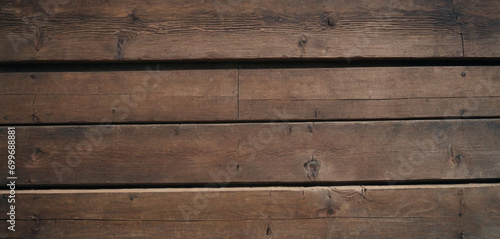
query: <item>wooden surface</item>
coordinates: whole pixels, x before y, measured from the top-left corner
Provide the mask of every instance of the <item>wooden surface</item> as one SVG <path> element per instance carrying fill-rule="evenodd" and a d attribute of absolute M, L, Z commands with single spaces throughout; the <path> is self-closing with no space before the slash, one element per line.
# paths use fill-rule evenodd
<path fill-rule="evenodd" d="M 494 116 L 500 116 L 500 84 L 499 77 L 500 67 L 472 67 L 393 67 L 298 69 L 249 69 L 240 71 L 239 84 L 239 101 L 240 119 L 265 120 L 313 120 L 348 119 L 426 118 Z"/>
<path fill-rule="evenodd" d="M 455 9 L 463 38 L 464 48 L 464 57 L 497 57 L 500 49 L 500 2 L 493 0 L 472 1 L 468 0 L 454 0 L 455 5 Z"/>
<path fill-rule="evenodd" d="M 241 121 L 257 120 L 262 121 L 361 119 L 441 118 L 446 117 L 500 117 L 500 95 L 499 66 L 410 67 L 379 67 L 254 69 L 249 66 L 245 69 L 230 68 L 226 69 L 159 69 L 150 67 L 142 71 L 51 72 L 22 72 L 0 73 L 0 101 L 9 103 L 0 105 L 0 123 L 7 124 L 134 122 Z"/>
<path fill-rule="evenodd" d="M 464 56 L 496 57 L 500 54 L 497 41 L 498 35 L 494 30 L 497 26 L 497 8 L 495 1 L 481 2 L 477 0 L 461 1 L 394 1 L 360 2 L 296 0 L 292 1 L 229 0 L 201 1 L 126 0 L 106 2 L 96 0 L 84 1 L 48 1 L 44 4 L 34 1 L 1 0 L 0 35 L 7 36 L 0 39 L 0 61 L 47 61 L 70 60 L 168 60 L 191 59 L 265 59 L 371 57 L 383 58 L 392 57 L 460 57 Z M 482 48 L 487 43 L 492 43 L 494 47 Z M 479 35 L 467 29 L 478 30 Z M 491 24 L 496 25 L 494 29 L 489 30 Z M 467 10 L 470 5 L 476 6 L 471 10 Z M 478 15 L 481 21 L 473 21 Z M 469 27 L 475 23 L 479 27 Z"/>
<path fill-rule="evenodd" d="M 45 185 L 104 185 L 198 184 L 211 183 L 224 186 L 230 183 L 342 182 L 372 181 L 385 182 L 411 180 L 489 179 L 500 177 L 500 162 L 498 158 L 500 146 L 500 120 L 457 120 L 358 122 L 274 123 L 254 124 L 222 124 L 81 126 L 17 127 L 17 175 L 21 180 L 17 184 L 26 186 Z M 1 181 L 6 179 L 8 168 L 4 163 L 0 168 Z M 6 147 L 0 146 L 0 157 L 7 158 Z M 6 139 L 6 128 L 1 128 L 2 139 Z"/>
<path fill-rule="evenodd" d="M 292 187 L 235 188 L 221 189 L 198 188 L 188 189 L 149 189 L 20 191 L 17 196 L 19 201 L 17 215 L 22 221 L 22 227 L 12 238 L 34 237 L 69 238 L 95 237 L 106 238 L 118 237 L 125 238 L 147 237 L 156 238 L 183 238 L 187 236 L 199 238 L 232 238 L 236 236 L 248 238 L 288 238 L 303 235 L 324 238 L 398 238 L 402 237 L 424 238 L 491 238 L 499 233 L 500 189 L 498 184 L 472 184 L 468 185 L 377 186 L 311 187 L 302 188 Z M 1 216 L 6 214 L 5 207 L 1 207 Z"/>
<path fill-rule="evenodd" d="M 500 233 L 500 3 L 495 0 L 382 0 L 378 1 L 312 0 L 209 0 L 175 1 L 149 0 L 83 1 L 51 0 L 0 0 L 0 195 L 0 238 L 350 238 L 496 238 Z M 7 129 L 15 125 L 15 174 L 9 175 Z M 15 193 L 16 231 L 9 231 L 9 198 Z M 9 188 L 10 176 L 15 176 L 15 192 Z"/>
<path fill-rule="evenodd" d="M 160 71 L 153 67 L 143 71 L 64 72 L 20 73 L 4 73 L 0 89 L 0 100 L 10 104 L 1 104 L 0 111 L 2 115 L 1 123 L 80 123 L 166 121 L 205 121 L 228 120 L 236 118 L 238 101 L 237 96 L 237 69 L 217 70 L 182 70 Z"/>

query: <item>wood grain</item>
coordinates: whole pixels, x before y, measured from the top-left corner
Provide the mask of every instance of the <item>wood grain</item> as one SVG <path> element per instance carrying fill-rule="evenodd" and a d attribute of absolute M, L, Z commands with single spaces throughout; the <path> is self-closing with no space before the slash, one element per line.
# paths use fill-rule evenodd
<path fill-rule="evenodd" d="M 328 219 L 320 219 L 254 220 L 220 221 L 131 221 L 127 220 L 121 221 L 67 220 L 18 221 L 17 224 L 20 229 L 14 233 L 4 234 L 13 239 L 20 239 L 29 238 L 35 235 L 39 238 L 154 238 L 204 238 L 208 239 L 217 238 L 284 238 L 374 238 L 378 239 L 395 238 L 459 238 L 464 235 L 480 238 L 494 238 L 498 232 L 497 228 L 485 226 L 495 223 L 491 221 L 484 225 L 480 225 L 475 228 L 460 224 L 454 219 L 440 220 L 421 218 L 372 218 L 368 219 L 360 218 L 330 218 Z M 24 229 L 28 227 L 31 231 Z"/>
<path fill-rule="evenodd" d="M 500 117 L 500 68 L 495 66 L 457 66 L 453 67 L 371 67 L 317 68 L 235 69 L 176 69 L 133 71 L 57 72 L 0 73 L 0 101 L 9 103 L 0 105 L 0 123 L 11 124 L 85 123 L 115 122 L 128 123 L 132 122 L 247 121 L 367 119 L 437 118 L 456 117 Z"/>
<path fill-rule="evenodd" d="M 9 102 L 0 106 L 0 122 L 9 124 L 14 123 L 32 124 L 47 123 L 73 123 L 132 122 L 185 121 L 205 121 L 232 120 L 237 117 L 237 90 L 237 69 L 205 70 L 158 70 L 154 67 L 143 71 L 64 72 L 3 73 L 0 83 L 0 102 Z"/>
<path fill-rule="evenodd" d="M 17 216 L 21 222 L 15 236 L 32 236 L 56 238 L 100 237 L 107 238 L 118 235 L 125 238 L 142 236 L 156 238 L 179 238 L 187 235 L 198 238 L 228 237 L 237 236 L 248 238 L 281 238 L 300 237 L 343 238 L 347 237 L 362 238 L 369 236 L 375 238 L 398 238 L 402 236 L 416 238 L 490 237 L 499 232 L 500 188 L 497 184 L 473 184 L 465 185 L 375 186 L 311 187 L 302 188 L 290 187 L 237 188 L 215 189 L 211 188 L 175 189 L 62 190 L 44 190 L 18 191 L 16 200 Z M 6 215 L 5 207 L 1 207 L 0 215 Z M 6 199 L 2 199 L 2 204 L 6 204 Z"/>
<path fill-rule="evenodd" d="M 7 163 L 0 163 L 0 219 L 5 222 L 9 215 L 7 176 L 16 176 L 16 232 L 7 231 L 7 226 L 0 227 L 0 238 L 416 238 L 496 238 L 500 233 L 500 156 L 500 67 L 493 61 L 500 57 L 500 2 L 493 0 L 376 1 L 312 0 L 208 0 L 174 1 L 151 0 L 83 1 L 51 0 L 0 0 L 0 148 L 0 159 L 7 159 L 7 126 L 16 126 L 15 175 L 8 175 Z M 154 62 L 157 67 L 145 67 Z"/>
<path fill-rule="evenodd" d="M 500 80 L 499 76 L 500 68 L 496 67 L 487 67 L 472 66 L 468 67 L 386 67 L 364 68 L 276 69 L 240 69 L 239 83 L 239 103 L 240 119 L 257 120 L 319 120 L 342 119 L 372 119 L 445 117 L 500 116 Z"/>
<path fill-rule="evenodd" d="M 31 187 L 39 185 L 105 185 L 202 184 L 209 183 L 223 187 L 230 183 L 287 183 L 349 182 L 366 181 L 383 183 L 408 180 L 492 179 L 500 177 L 500 121 L 496 119 L 479 120 L 447 120 L 359 122 L 273 123 L 249 124 L 212 124 L 144 125 L 60 126 L 17 127 L 16 136 L 18 184 Z M 0 157 L 6 158 L 7 132 L 4 126 L 1 131 Z M 8 171 L 5 163 L 0 168 L 0 179 L 4 182 Z"/>
<path fill-rule="evenodd" d="M 463 36 L 464 52 L 464 56 L 469 57 L 499 57 L 500 49 L 500 2 L 493 0 L 480 1 L 458 0 L 454 0 L 455 4 L 455 10 L 457 14 L 457 19 L 460 23 L 461 35 Z"/>
<path fill-rule="evenodd" d="M 37 1 L 1 0 L 0 35 L 7 36 L 0 39 L 0 61 L 21 61 L 100 60 L 111 61 L 134 60 L 233 59 L 345 58 L 358 57 L 462 57 L 463 53 L 460 26 L 453 1 L 394 1 L 360 2 L 298 0 L 290 1 L 231 0 L 197 1 L 128 0 L 104 2 L 98 0 L 80 1 L 63 1 L 53 0 L 41 4 Z M 484 8 L 487 14 L 495 12 L 496 8 Z M 498 49 L 493 52 L 485 53 L 484 56 L 498 55 Z M 494 41 L 486 34 L 484 41 Z M 470 1 L 475 4 L 480 1 Z"/>

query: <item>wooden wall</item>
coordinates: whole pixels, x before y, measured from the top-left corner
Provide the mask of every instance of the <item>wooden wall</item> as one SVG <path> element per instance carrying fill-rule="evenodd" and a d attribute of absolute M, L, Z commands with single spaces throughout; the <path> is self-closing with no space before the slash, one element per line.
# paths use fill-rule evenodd
<path fill-rule="evenodd" d="M 0 94 L 0 220 L 0 238 L 496 238 L 500 231 L 500 2 L 492 0 L 402 1 L 222 0 L 170 1 L 154 0 L 60 0 L 32 1 L 0 0 Z M 16 129 L 15 175 L 8 175 L 8 126 Z M 8 230 L 10 183 L 12 176 L 17 177 L 15 193 L 16 223 L 15 232 Z"/>

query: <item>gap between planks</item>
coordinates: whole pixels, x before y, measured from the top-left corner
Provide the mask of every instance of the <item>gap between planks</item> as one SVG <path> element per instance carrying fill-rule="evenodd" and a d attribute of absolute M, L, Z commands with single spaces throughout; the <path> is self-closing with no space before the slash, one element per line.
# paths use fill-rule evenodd
<path fill-rule="evenodd" d="M 336 186 L 325 186 L 295 187 L 291 186 L 247 187 L 232 187 L 210 188 L 206 187 L 192 188 L 138 188 L 116 189 L 54 189 L 42 190 L 38 189 L 22 190 L 16 190 L 16 194 L 73 194 L 104 193 L 151 193 L 162 192 L 166 193 L 171 192 L 232 192 L 247 191 L 251 192 L 274 191 L 296 191 L 300 192 L 306 189 L 314 189 L 318 190 L 325 189 L 352 190 L 362 192 L 362 190 L 396 190 L 419 189 L 446 189 L 469 188 L 479 188 L 498 187 L 500 183 L 488 183 L 482 184 L 474 183 L 466 184 L 435 184 L 413 185 L 378 185 Z M 0 194 L 8 194 L 9 190 L 0 190 Z"/>

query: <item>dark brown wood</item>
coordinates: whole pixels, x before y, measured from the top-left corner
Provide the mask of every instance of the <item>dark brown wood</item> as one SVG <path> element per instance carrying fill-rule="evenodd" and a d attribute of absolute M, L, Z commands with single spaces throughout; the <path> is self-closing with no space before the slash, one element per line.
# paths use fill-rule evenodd
<path fill-rule="evenodd" d="M 253 120 L 308 120 L 349 119 L 426 118 L 489 116 L 500 116 L 500 84 L 499 77 L 500 67 L 473 67 L 398 67 L 306 69 L 246 69 L 240 70 L 239 83 L 239 111 L 240 119 Z"/>
<path fill-rule="evenodd" d="M 329 0 L 214 0 L 170 1 L 156 0 L 78 1 L 56 0 L 0 0 L 0 158 L 6 161 L 0 165 L 0 220 L 7 222 L 11 205 L 15 205 L 16 231 L 12 233 L 4 222 L 0 228 L 0 238 L 406 238 L 496 238 L 500 233 L 500 156 L 500 66 L 493 61 L 500 57 L 500 2 L 495 0 L 363 1 Z M 7 160 L 7 127 L 15 125 L 15 174 L 9 175 Z M 430 60 L 429 66 L 405 66 L 393 63 L 400 60 L 412 65 Z M 353 60 L 366 59 L 367 65 L 345 65 Z M 16 191 L 7 189 L 12 180 L 8 176 L 16 176 Z M 285 63 L 292 59 L 299 60 L 297 65 Z M 15 194 L 15 203 L 7 201 Z M 145 67 L 148 62 L 159 67 Z"/>
<path fill-rule="evenodd" d="M 203 121 L 233 120 L 238 117 L 237 94 L 238 77 L 236 69 L 206 70 L 165 70 L 148 68 L 143 71 L 65 72 L 6 73 L 0 74 L 2 78 L 0 82 L 0 101 L 4 103 L 0 107 L 0 122 L 8 124 L 19 123 L 23 124 L 84 122 L 89 123 L 114 122 Z"/>
<path fill-rule="evenodd" d="M 244 124 L 225 124 L 74 126 L 17 127 L 16 135 L 18 184 L 27 186 L 46 185 L 72 185 L 197 184 L 212 183 L 223 187 L 229 183 L 337 182 L 368 181 L 377 182 L 413 180 L 490 179 L 500 177 L 500 121 L 496 119 L 482 120 L 440 120 L 418 121 L 282 123 Z M 8 171 L 5 163 L 0 168 L 0 178 L 4 183 Z M 6 142 L 0 145 L 0 158 L 7 158 Z M 0 137 L 6 141 L 6 128 L 1 128 Z"/>
<path fill-rule="evenodd" d="M 325 238 L 347 237 L 352 238 L 398 238 L 402 236 L 416 238 L 447 238 L 474 237 L 487 238 L 494 237 L 499 232 L 500 224 L 498 220 L 500 209 L 499 199 L 500 191 L 498 184 L 472 184 L 468 185 L 372 186 L 316 187 L 305 188 L 281 187 L 210 189 L 206 188 L 180 189 L 154 189 L 18 191 L 16 205 L 19 224 L 14 238 L 39 236 L 53 238 L 98 237 L 104 238 L 121 237 L 183 238 L 187 235 L 198 238 L 229 237 L 237 236 L 245 238 L 285 238 L 310 236 Z M 6 215 L 5 207 L 1 207 L 0 215 Z M 1 199 L 4 205 L 7 199 Z M 0 191 L 3 195 L 8 191 Z"/>
<path fill-rule="evenodd" d="M 460 33 L 463 38 L 464 50 L 464 56 L 469 57 L 499 57 L 500 47 L 500 2 L 493 0 L 469 1 L 471 0 L 453 0 L 455 4 L 455 10 L 457 14 L 457 19 L 460 25 Z"/>
<path fill-rule="evenodd" d="M 177 122 L 194 121 L 303 120 L 360 119 L 440 118 L 449 117 L 500 117 L 500 83 L 498 76 L 500 68 L 495 66 L 452 67 L 386 67 L 330 68 L 264 69 L 239 69 L 234 68 L 214 70 L 163 70 L 151 69 L 140 71 L 1 73 L 0 101 L 7 103 L 0 105 L 0 122 L 4 124 L 86 123 L 115 122 Z"/>
<path fill-rule="evenodd" d="M 453 1 L 440 0 L 432 1 L 401 1 L 353 2 L 347 3 L 341 0 L 322 2 L 310 0 L 278 1 L 242 0 L 189 1 L 131 0 L 104 2 L 98 0 L 82 1 L 67 1 L 49 0 L 45 2 L 1 0 L 0 35 L 7 36 L 0 39 L 0 61 L 104 60 L 171 60 L 194 59 L 262 59 L 380 57 L 463 57 L 460 25 Z M 478 56 L 498 56 L 498 47 L 493 50 Z M 484 8 L 484 14 L 496 13 L 497 8 Z M 495 41 L 495 35 L 484 35 L 484 41 Z M 471 47 L 483 47 L 482 43 L 471 42 Z M 475 4 L 480 1 L 467 1 L 462 5 Z"/>
<path fill-rule="evenodd" d="M 205 238 L 209 239 L 216 238 L 284 238 L 374 238 L 378 239 L 395 238 L 459 238 L 463 235 L 476 236 L 480 238 L 494 238 L 498 232 L 497 228 L 480 225 L 476 228 L 465 225 L 458 224 L 456 219 L 439 220 L 423 218 L 372 218 L 368 219 L 360 218 L 330 218 L 326 219 L 264 220 L 210 221 L 131 221 L 127 220 L 119 221 L 67 220 L 18 221 L 17 225 L 21 228 L 18 232 L 8 234 L 9 238 L 16 239 L 29 238 L 36 234 L 40 238 L 129 238 Z M 490 221 L 487 225 L 494 225 L 494 221 Z M 28 227 L 31 231 L 24 230 Z M 482 230 L 483 226 L 487 230 Z"/>

